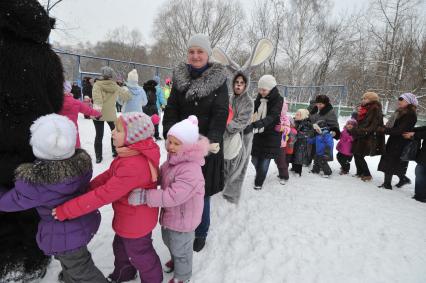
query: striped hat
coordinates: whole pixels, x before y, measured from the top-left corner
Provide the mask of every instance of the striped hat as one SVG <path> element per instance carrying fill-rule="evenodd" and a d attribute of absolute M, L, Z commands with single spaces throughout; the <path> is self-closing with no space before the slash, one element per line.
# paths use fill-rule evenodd
<path fill-rule="evenodd" d="M 128 113 L 123 113 L 119 118 L 123 124 L 125 135 L 125 141 L 126 145 L 134 144 L 142 140 L 148 139 L 154 135 L 154 126 L 150 116 L 140 112 L 130 112 Z"/>

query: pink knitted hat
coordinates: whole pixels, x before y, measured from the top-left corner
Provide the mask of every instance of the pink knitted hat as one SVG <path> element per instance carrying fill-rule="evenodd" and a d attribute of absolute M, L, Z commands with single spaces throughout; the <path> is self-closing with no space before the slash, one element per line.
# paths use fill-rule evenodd
<path fill-rule="evenodd" d="M 154 135 L 154 126 L 151 117 L 141 112 L 127 112 L 129 113 L 124 113 L 118 118 L 122 121 L 125 133 L 125 141 L 126 145 L 134 144 L 142 140 L 148 139 Z"/>

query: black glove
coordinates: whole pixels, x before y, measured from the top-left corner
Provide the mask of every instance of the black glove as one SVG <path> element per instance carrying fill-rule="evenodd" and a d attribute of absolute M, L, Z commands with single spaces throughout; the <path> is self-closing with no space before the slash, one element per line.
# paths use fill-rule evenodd
<path fill-rule="evenodd" d="M 263 127 L 263 123 L 259 120 L 252 123 L 253 128 L 258 129 L 258 128 L 262 128 Z"/>
<path fill-rule="evenodd" d="M 246 134 L 253 132 L 253 124 L 249 124 L 244 130 L 243 133 Z"/>

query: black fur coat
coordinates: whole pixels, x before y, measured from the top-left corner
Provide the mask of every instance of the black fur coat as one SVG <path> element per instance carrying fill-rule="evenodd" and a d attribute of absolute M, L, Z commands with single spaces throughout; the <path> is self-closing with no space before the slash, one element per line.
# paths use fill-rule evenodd
<path fill-rule="evenodd" d="M 0 142 L 0 188 L 9 190 L 13 184 L 14 171 L 20 163 L 31 162 L 35 159 L 29 143 L 30 135 L 29 129 L 33 121 L 40 116 L 61 111 L 63 100 L 63 83 L 64 79 L 61 61 L 51 48 L 47 41 L 54 22 L 36 0 L 0 0 Z M 23 277 L 22 273 L 32 273 L 33 277 L 39 277 L 47 263 L 46 259 L 39 250 L 35 242 L 35 233 L 37 229 L 38 217 L 34 210 L 18 213 L 0 213 L 0 248 L 2 256 L 0 258 L 0 282 L 8 282 L 4 277 L 11 272 L 16 273 L 14 280 L 18 282 L 28 280 Z"/>

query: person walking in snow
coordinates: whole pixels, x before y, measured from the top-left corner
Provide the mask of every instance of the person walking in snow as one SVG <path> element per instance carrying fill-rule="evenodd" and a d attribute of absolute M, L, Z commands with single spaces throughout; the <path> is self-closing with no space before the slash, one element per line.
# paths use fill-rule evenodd
<path fill-rule="evenodd" d="M 352 129 L 357 126 L 357 120 L 351 119 L 347 121 L 345 126 L 342 132 L 338 143 L 336 147 L 337 152 L 337 159 L 341 167 L 340 170 L 340 175 L 345 175 L 349 173 L 350 167 L 350 163 L 353 157 L 352 149 L 353 137 L 351 133 Z"/>
<path fill-rule="evenodd" d="M 223 138 L 224 133 L 229 110 L 229 101 L 228 90 L 226 82 L 227 78 L 226 70 L 223 65 L 209 62 L 212 50 L 208 36 L 198 34 L 191 37 L 187 44 L 187 62 L 178 64 L 173 71 L 173 86 L 165 111 L 163 121 L 163 136 L 166 137 L 169 130 L 173 125 L 185 119 L 190 115 L 194 115 L 198 118 L 200 134 L 208 138 L 210 142 L 209 154 L 203 167 L 203 172 L 205 180 L 205 193 L 204 206 L 202 220 L 195 233 L 194 247 L 194 251 L 200 251 L 204 248 L 210 224 L 210 197 L 223 190 L 224 184 L 224 169 Z"/>
<path fill-rule="evenodd" d="M 165 94 L 161 86 L 161 78 L 157 75 L 152 79 L 158 84 L 155 86 L 156 90 L 156 95 L 157 99 L 156 103 L 158 111 L 160 114 L 165 107 L 167 103 L 167 101 L 165 97 Z"/>
<path fill-rule="evenodd" d="M 136 69 L 131 70 L 128 74 L 126 85 L 122 87 L 127 90 L 128 90 L 131 95 L 130 99 L 125 102 L 121 101 L 119 97 L 118 102 L 123 105 L 122 109 L 122 113 L 135 112 L 142 112 L 142 107 L 146 105 L 148 101 L 147 102 L 147 97 L 145 92 L 143 88 L 138 85 L 138 74 Z"/>
<path fill-rule="evenodd" d="M 150 207 L 162 207 L 159 221 L 162 227 L 162 237 L 171 254 L 171 259 L 165 265 L 165 271 L 169 273 L 174 272 L 174 276 L 168 283 L 180 283 L 189 282 L 192 274 L 193 243 L 195 235 L 194 231 L 200 223 L 204 204 L 204 189 L 205 183 L 202 168 L 205 162 L 204 157 L 208 154 L 209 142 L 206 138 L 199 135 L 197 116 L 191 115 L 186 119 L 172 126 L 168 132 L 166 147 L 168 153 L 167 160 L 160 168 L 161 190 L 135 190 L 129 197 L 129 203 L 137 205 L 146 204 Z"/>
<path fill-rule="evenodd" d="M 77 129 L 76 148 L 80 148 L 81 147 L 79 135 L 78 124 L 77 119 L 78 121 L 78 114 L 81 113 L 87 116 L 98 118 L 102 115 L 100 112 L 95 110 L 79 100 L 75 99 L 71 93 L 70 94 L 71 86 L 67 80 L 64 84 L 64 102 L 61 110 L 59 114 L 67 117 L 73 122 Z"/>
<path fill-rule="evenodd" d="M 380 187 L 386 189 L 392 189 L 392 185 L 391 183 L 393 174 L 399 176 L 399 182 L 395 185 L 399 188 L 412 182 L 406 175 L 406 173 L 408 166 L 408 161 L 402 161 L 401 156 L 403 148 L 410 142 L 401 135 L 405 132 L 412 132 L 417 121 L 417 116 L 416 112 L 418 103 L 416 96 L 411 93 L 403 93 L 398 99 L 398 108 L 389 120 L 385 127 L 380 127 L 378 131 L 390 136 L 387 141 L 385 151 L 381 157 L 378 170 L 385 173 L 384 182 Z"/>
<path fill-rule="evenodd" d="M 381 155 L 384 150 L 385 139 L 383 134 L 376 132 L 378 128 L 383 126 L 383 120 L 382 107 L 377 94 L 373 92 L 367 92 L 363 94 L 361 105 L 358 109 L 357 121 L 358 125 L 350 132 L 353 134 L 354 138 L 352 149 L 354 156 L 356 168 L 356 177 L 360 178 L 364 181 L 370 181 L 372 178 L 368 165 L 364 158 L 367 156 L 372 156 Z"/>
<path fill-rule="evenodd" d="M 332 173 L 332 171 L 328 163 L 328 162 L 333 160 L 333 150 L 334 146 L 333 139 L 333 135 L 330 131 L 325 121 L 320 120 L 313 124 L 313 128 L 315 132 L 314 137 L 308 139 L 308 143 L 314 144 L 315 151 L 314 156 L 314 163 L 312 168 L 311 173 L 318 174 L 323 171 L 325 177 L 329 177 Z"/>
<path fill-rule="evenodd" d="M 102 113 L 102 118 L 93 120 L 96 132 L 94 146 L 96 158 L 96 163 L 102 162 L 103 157 L 103 147 L 102 143 L 104 132 L 104 123 L 106 121 L 111 131 L 115 128 L 114 122 L 117 120 L 116 102 L 119 97 L 121 101 L 125 102 L 131 98 L 130 93 L 124 89 L 118 86 L 116 82 L 112 80 L 115 71 L 109 67 L 101 67 L 102 80 L 98 80 L 93 87 L 92 93 L 94 109 Z M 116 157 L 117 153 L 112 138 L 111 141 L 112 156 Z"/>
<path fill-rule="evenodd" d="M 32 163 L 23 163 L 15 170 L 15 183 L 14 188 L 8 191 L 0 187 L 0 211 L 18 211 L 36 208 L 40 218 L 36 237 L 39 247 L 46 255 L 55 257 L 61 264 L 62 270 L 58 277 L 60 282 L 72 283 L 76 282 L 93 283 L 107 283 L 106 278 L 95 265 L 88 250 L 87 245 L 99 228 L 101 218 L 99 212 L 95 209 L 90 213 L 79 218 L 64 222 L 54 220 L 50 212 L 55 207 L 69 200 L 82 194 L 87 190 L 92 174 L 92 163 L 89 154 L 81 149 L 76 149 L 76 137 L 77 131 L 75 125 L 66 117 L 54 113 L 38 118 L 30 128 L 31 136 L 30 142 L 33 152 L 37 159 Z"/>
<path fill-rule="evenodd" d="M 280 115 L 283 105 L 283 100 L 276 86 L 277 84 L 275 78 L 271 75 L 263 75 L 258 82 L 258 87 L 259 93 L 254 103 L 254 112 L 252 122 L 249 126 L 249 129 L 253 129 L 254 134 L 252 150 L 252 157 L 251 161 L 255 168 L 256 174 L 254 185 L 254 190 L 261 190 L 265 181 L 271 160 L 279 157 L 281 150 L 281 133 L 274 130 L 274 128 L 280 121 Z"/>
<path fill-rule="evenodd" d="M 153 116 L 154 115 L 158 116 L 160 115 L 160 111 L 157 104 L 158 99 L 157 90 L 156 85 L 157 87 L 157 82 L 153 80 L 148 80 L 148 81 L 144 83 L 143 88 L 145 90 L 147 98 L 147 103 L 143 108 L 143 112 L 149 116 Z M 156 125 L 155 126 L 155 132 L 154 136 L 156 140 L 161 140 L 161 138 L 159 134 L 159 128 L 158 124 Z"/>
<path fill-rule="evenodd" d="M 114 272 L 108 276 L 109 282 L 126 282 L 134 279 L 138 270 L 142 282 L 158 283 L 162 282 L 163 277 L 160 260 L 152 244 L 152 231 L 156 225 L 158 217 L 158 208 L 148 207 L 147 205 L 133 206 L 128 203 L 128 194 L 136 188 L 141 188 L 145 190 L 157 189 L 158 169 L 160 157 L 160 149 L 153 139 L 154 127 L 149 116 L 143 113 L 130 112 L 122 114 L 118 119 L 112 134 L 114 143 L 117 149 L 118 155 L 111 164 L 109 169 L 95 178 L 90 183 L 90 191 L 57 207 L 52 213 L 60 221 L 71 220 L 87 214 L 105 205 L 112 203 L 114 213 L 113 228 L 116 234 L 113 241 L 114 263 Z"/>
<path fill-rule="evenodd" d="M 404 138 L 409 140 L 412 139 L 416 140 L 419 144 L 422 143 L 419 149 L 416 160 L 417 164 L 415 171 L 415 194 L 412 198 L 420 202 L 426 203 L 426 142 L 425 144 L 426 136 L 426 126 L 422 126 L 424 127 L 420 127 L 414 128 L 413 132 L 407 132 L 403 134 Z"/>
<path fill-rule="evenodd" d="M 285 184 L 285 183 L 289 178 L 288 166 L 287 155 L 287 140 L 291 130 L 290 120 L 287 114 L 288 108 L 288 104 L 284 101 L 280 116 L 280 123 L 275 126 L 275 130 L 281 133 L 281 149 L 279 157 L 274 160 L 277 165 L 278 170 L 279 174 L 278 177 L 281 184 Z"/>
<path fill-rule="evenodd" d="M 301 176 L 303 166 L 308 164 L 310 159 L 309 156 L 308 143 L 308 139 L 314 136 L 314 132 L 311 121 L 309 119 L 309 111 L 306 109 L 298 109 L 295 114 L 294 120 L 296 131 L 297 131 L 296 138 L 294 145 L 294 151 L 292 159 L 292 168 L 295 173 Z"/>

